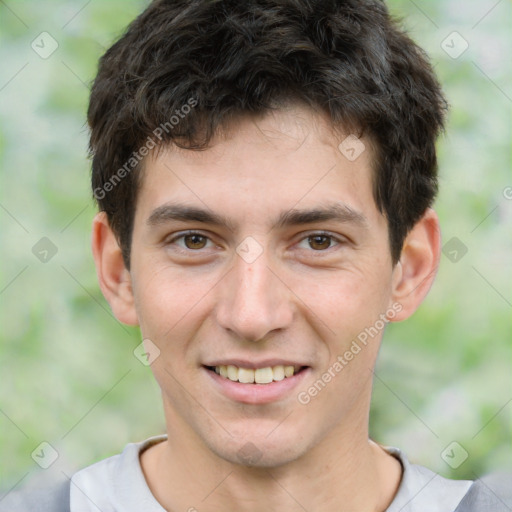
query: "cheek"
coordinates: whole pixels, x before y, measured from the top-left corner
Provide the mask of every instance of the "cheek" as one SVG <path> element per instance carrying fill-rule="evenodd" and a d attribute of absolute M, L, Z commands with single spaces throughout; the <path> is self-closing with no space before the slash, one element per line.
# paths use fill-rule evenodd
<path fill-rule="evenodd" d="M 358 271 L 344 271 L 340 270 L 321 277 L 296 280 L 291 288 L 303 301 L 309 311 L 312 321 L 316 316 L 316 323 L 322 324 L 329 339 L 336 339 L 341 344 L 341 348 L 366 328 L 374 325 L 380 314 L 385 313 L 389 298 L 390 288 L 384 279 L 378 277 L 377 273 Z M 380 274 L 384 276 L 384 271 Z"/>
<path fill-rule="evenodd" d="M 299 322 L 306 320 L 318 333 L 321 338 L 329 341 L 330 351 L 343 352 L 346 346 L 366 328 L 371 327 L 387 307 L 390 290 L 389 279 L 383 266 L 376 265 L 374 260 L 373 266 L 361 262 L 330 271 L 310 270 L 298 273 L 283 268 L 282 277 L 288 289 L 289 307 L 297 310 Z M 136 269 L 133 286 L 137 312 L 143 336 L 149 338 L 157 344 L 192 339 L 194 329 L 198 329 L 208 316 L 212 314 L 224 294 L 219 294 L 219 287 L 237 286 L 236 282 L 229 278 L 223 281 L 226 271 L 207 269 L 201 266 L 184 269 L 149 258 Z"/>
<path fill-rule="evenodd" d="M 134 293 L 137 311 L 142 332 L 145 337 L 154 338 L 163 342 L 178 337 L 192 317 L 196 317 L 200 311 L 205 299 L 215 286 L 219 279 L 204 272 L 200 275 L 189 271 L 185 271 L 168 266 L 161 266 L 158 270 L 144 271 L 144 267 L 138 274 L 138 279 L 134 284 Z M 145 268 L 156 268 L 148 263 Z"/>

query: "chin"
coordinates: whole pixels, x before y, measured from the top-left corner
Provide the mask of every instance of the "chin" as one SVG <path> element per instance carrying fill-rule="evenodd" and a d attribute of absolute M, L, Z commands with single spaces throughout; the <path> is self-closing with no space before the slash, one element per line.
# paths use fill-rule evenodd
<path fill-rule="evenodd" d="M 268 430 L 264 434 L 250 436 L 246 434 L 237 439 L 231 438 L 224 440 L 219 440 L 217 444 L 210 439 L 207 443 L 211 451 L 221 458 L 231 463 L 247 467 L 258 468 L 273 468 L 287 464 L 296 460 L 306 451 L 307 447 L 300 444 L 304 442 L 303 438 L 297 440 L 295 433 L 287 433 L 283 432 L 280 436 L 276 436 L 272 439 L 268 438 Z"/>

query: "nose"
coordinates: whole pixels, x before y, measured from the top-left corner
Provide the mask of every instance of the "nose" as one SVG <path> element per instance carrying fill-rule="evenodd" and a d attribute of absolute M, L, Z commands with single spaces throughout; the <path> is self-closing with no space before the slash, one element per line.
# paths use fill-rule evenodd
<path fill-rule="evenodd" d="M 224 276 L 225 282 L 219 284 L 218 289 L 221 296 L 216 309 L 216 315 L 219 325 L 237 336 L 239 340 L 254 341 L 264 340 L 274 331 L 290 327 L 293 316 L 293 295 L 276 271 L 269 267 L 269 262 L 265 250 L 255 261 L 248 263 L 236 253 L 234 257 L 234 267 Z"/>

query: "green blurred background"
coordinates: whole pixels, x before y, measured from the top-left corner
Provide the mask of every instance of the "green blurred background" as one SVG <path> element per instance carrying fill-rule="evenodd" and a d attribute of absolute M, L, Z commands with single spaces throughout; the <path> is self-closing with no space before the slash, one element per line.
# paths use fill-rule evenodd
<path fill-rule="evenodd" d="M 96 209 L 90 197 L 85 116 L 90 85 L 100 56 L 148 2 L 142 1 L 0 1 L 0 216 L 2 257 L 0 271 L 1 330 L 0 351 L 0 496 L 43 472 L 30 455 L 43 440 L 54 446 L 60 456 L 47 472 L 72 471 L 123 450 L 124 444 L 165 432 L 160 393 L 150 371 L 132 355 L 141 338 L 138 330 L 121 325 L 113 317 L 98 288 L 90 247 L 90 224 Z M 509 0 L 474 1 L 452 0 L 421 2 L 394 0 L 387 3 L 394 14 L 403 18 L 410 35 L 428 51 L 452 107 L 446 136 L 440 142 L 440 194 L 435 206 L 441 220 L 443 243 L 450 243 L 444 252 L 437 280 L 424 304 L 410 320 L 388 327 L 376 372 L 370 435 L 381 443 L 401 447 L 410 459 L 448 477 L 473 479 L 485 473 L 509 466 L 512 454 L 510 431 L 512 408 L 511 364 L 512 256 L 512 178 L 510 161 L 512 86 L 510 57 L 512 9 Z M 44 59 L 30 45 L 39 41 L 41 32 L 48 32 L 59 47 Z M 58 251 L 44 264 L 32 250 L 42 237 L 48 237 Z M 457 459 L 468 453 L 467 460 L 453 469 L 440 455 L 455 440 Z M 47 37 L 39 53 L 50 52 L 52 40 Z"/>

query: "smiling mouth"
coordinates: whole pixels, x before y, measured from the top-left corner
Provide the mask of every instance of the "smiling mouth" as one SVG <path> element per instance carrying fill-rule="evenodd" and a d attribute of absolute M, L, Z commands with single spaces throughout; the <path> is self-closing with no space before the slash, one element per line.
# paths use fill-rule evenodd
<path fill-rule="evenodd" d="M 219 366 L 205 366 L 208 370 L 216 373 L 227 380 L 247 384 L 269 384 L 273 382 L 278 382 L 298 374 L 309 367 L 306 366 L 288 366 L 280 365 L 255 369 L 238 367 L 233 365 L 221 365 Z"/>

